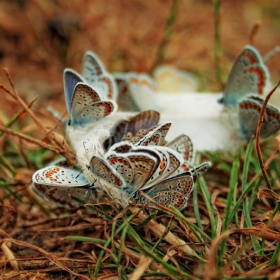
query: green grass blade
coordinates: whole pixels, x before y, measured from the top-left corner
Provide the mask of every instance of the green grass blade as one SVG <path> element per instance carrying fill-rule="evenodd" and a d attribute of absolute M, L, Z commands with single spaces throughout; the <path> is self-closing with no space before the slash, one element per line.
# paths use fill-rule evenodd
<path fill-rule="evenodd" d="M 152 249 L 153 252 L 162 241 L 166 235 L 167 234 L 169 233 L 172 228 L 174 224 L 174 220 L 172 219 L 171 219 L 168 224 L 166 228 L 166 230 L 165 234 L 162 235 L 157 241 Z"/>
<path fill-rule="evenodd" d="M 272 267 L 277 265 L 278 257 L 279 259 L 280 249 L 280 242 L 277 242 L 277 244 L 274 252 L 273 253 L 272 257 L 269 264 L 269 267 Z"/>
<path fill-rule="evenodd" d="M 197 185 L 196 183 L 193 189 L 193 203 L 194 213 L 196 220 L 198 228 L 201 228 L 199 229 L 203 230 L 203 226 L 201 222 L 200 212 L 199 207 L 198 200 Z"/>
<path fill-rule="evenodd" d="M 205 232 L 189 221 L 187 219 L 179 210 L 172 206 L 169 207 L 173 210 L 173 211 L 177 218 L 186 223 L 187 225 L 191 230 L 195 236 L 201 243 L 204 242 L 211 241 L 211 237 L 208 236 Z M 204 239 L 201 238 L 203 237 Z"/>
<path fill-rule="evenodd" d="M 241 146 L 238 150 L 232 166 L 230 179 L 229 186 L 229 190 L 227 198 L 227 204 L 225 210 L 224 220 L 223 222 L 222 229 L 223 231 L 227 230 L 231 221 L 230 219 L 232 211 L 232 202 L 234 193 L 237 186 L 238 180 L 238 175 L 242 148 Z M 220 245 L 219 249 L 218 266 L 221 267 L 223 263 L 223 258 L 225 251 L 226 240 L 223 240 Z"/>
<path fill-rule="evenodd" d="M 161 256 L 160 256 L 145 246 L 142 241 L 133 229 L 130 227 L 128 231 L 128 234 L 135 244 L 137 244 L 141 251 L 146 255 L 150 257 L 156 262 L 162 265 L 165 269 L 169 277 L 171 277 L 173 279 L 183 279 L 178 275 L 181 275 L 185 277 L 191 277 L 192 279 L 196 279 L 188 273 L 182 271 L 178 272 L 180 271 L 175 267 L 164 261 Z"/>
<path fill-rule="evenodd" d="M 223 226 L 223 230 L 224 230 L 228 229 L 229 223 L 230 225 L 231 220 L 229 220 L 230 215 L 232 210 L 232 206 L 233 196 L 237 186 L 238 182 L 238 175 L 240 163 L 240 159 L 241 155 L 242 147 L 238 149 L 237 153 L 232 166 L 230 179 L 229 186 L 229 190 L 227 198 L 227 206 L 225 210 L 225 214 Z"/>
<path fill-rule="evenodd" d="M 2 165 L 9 170 L 12 174 L 14 176 L 16 175 L 16 171 L 13 167 L 5 158 L 0 155 L 0 164 Z"/>
<path fill-rule="evenodd" d="M 153 213 L 146 217 L 148 218 L 145 219 L 135 227 L 136 232 L 137 231 L 139 230 L 150 222 L 150 220 L 151 220 L 157 215 L 158 211 L 154 211 Z"/>
<path fill-rule="evenodd" d="M 86 237 L 82 236 L 69 236 L 65 237 L 66 240 L 79 241 L 85 242 L 89 242 L 102 245 L 103 247 L 106 243 L 106 241 L 101 239 L 95 238 Z"/>
<path fill-rule="evenodd" d="M 211 197 L 206 185 L 205 181 L 204 181 L 203 177 L 199 177 L 197 181 L 198 183 L 197 185 L 199 186 L 202 194 L 203 199 L 207 209 L 209 218 L 210 219 L 211 229 L 211 233 L 213 239 L 216 235 L 217 226 L 215 218 L 215 211 L 212 205 L 211 204 Z"/>
<path fill-rule="evenodd" d="M 127 233 L 129 226 L 127 223 L 126 225 L 123 229 L 121 234 L 120 243 L 118 251 L 118 256 L 117 254 L 118 259 L 117 263 L 119 266 L 121 262 L 122 250 L 124 244 L 126 239 Z"/>

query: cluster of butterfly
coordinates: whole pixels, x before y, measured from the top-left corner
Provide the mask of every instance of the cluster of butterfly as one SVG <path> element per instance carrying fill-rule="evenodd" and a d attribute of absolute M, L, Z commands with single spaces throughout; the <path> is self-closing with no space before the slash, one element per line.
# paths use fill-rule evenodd
<path fill-rule="evenodd" d="M 128 205 L 130 201 L 155 206 L 159 204 L 166 206 L 172 205 L 182 211 L 187 205 L 188 197 L 198 176 L 203 174 L 212 166 L 209 161 L 193 168 L 194 154 L 193 144 L 187 135 L 181 135 L 167 144 L 165 138 L 171 125 L 170 121 L 159 125 L 160 114 L 156 111 L 150 110 L 143 111 L 137 114 L 116 112 L 116 101 L 119 99 L 124 111 L 132 105 L 133 110 L 142 110 L 141 103 L 136 100 L 146 98 L 141 95 L 146 92 L 148 96 L 153 96 L 154 87 L 152 82 L 144 74 L 139 75 L 132 73 L 116 75 L 117 84 L 112 76 L 107 72 L 98 57 L 91 52 L 87 52 L 84 58 L 82 75 L 70 69 L 64 70 L 64 77 L 65 97 L 69 120 L 64 121 L 67 137 L 76 155 L 80 170 L 69 164 L 63 159 L 56 161 L 34 173 L 32 189 L 37 194 L 51 203 L 69 208 L 76 208 L 80 206 L 71 196 L 76 197 L 87 202 L 97 202 L 100 192 L 104 192 L 113 200 L 124 207 Z M 129 99 L 118 98 L 118 88 L 119 92 L 129 94 Z"/>
<path fill-rule="evenodd" d="M 239 126 L 239 133 L 241 138 L 248 140 L 256 133 L 257 126 L 264 101 L 261 97 L 263 96 L 265 90 L 269 84 L 269 72 L 258 51 L 253 46 L 247 45 L 245 47 L 237 58 L 232 68 L 224 91 L 224 95 L 221 101 L 227 108 L 231 109 L 238 108 Z M 280 112 L 271 105 L 267 105 L 264 117 L 264 123 L 263 123 L 260 135 L 262 137 L 267 137 L 277 132 L 280 128 Z"/>
<path fill-rule="evenodd" d="M 207 171 L 211 165 L 210 161 L 193 168 L 194 151 L 192 143 L 188 136 L 180 135 L 173 142 L 165 143 L 165 137 L 171 125 L 170 121 L 159 125 L 159 113 L 153 110 L 156 108 L 155 95 L 156 89 L 153 81 L 147 74 L 125 73 L 117 73 L 114 77 L 108 73 L 99 58 L 90 51 L 85 54 L 81 75 L 70 68 L 64 71 L 64 79 L 65 97 L 69 120 L 64 121 L 66 128 L 66 135 L 76 155 L 78 164 L 82 171 L 69 164 L 63 159 L 52 163 L 47 167 L 37 171 L 33 176 L 33 188 L 35 192 L 50 202 L 70 208 L 75 208 L 80 205 L 68 194 L 86 201 L 97 202 L 99 191 L 105 192 L 109 197 L 123 206 L 127 206 L 130 200 L 155 206 L 157 202 L 165 206 L 172 205 L 181 210 L 187 206 L 188 197 L 191 192 L 197 177 Z M 236 60 L 231 70 L 221 102 L 229 109 L 238 108 L 240 137 L 248 140 L 255 133 L 263 101 L 261 97 L 269 82 L 269 72 L 257 50 L 251 46 L 246 46 Z M 261 137 L 266 137 L 276 132 L 280 127 L 280 112 L 269 104 L 266 108 L 265 117 L 261 132 Z M 135 115 L 130 112 L 141 111 Z M 121 110 L 117 111 L 118 103 Z M 149 197 L 154 199 L 149 201 Z"/>

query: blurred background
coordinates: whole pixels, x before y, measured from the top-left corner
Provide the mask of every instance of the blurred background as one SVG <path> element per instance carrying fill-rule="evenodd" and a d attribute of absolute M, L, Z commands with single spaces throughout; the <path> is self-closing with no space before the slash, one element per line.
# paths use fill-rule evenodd
<path fill-rule="evenodd" d="M 168 63 L 181 69 L 195 73 L 199 78 L 201 91 L 218 91 L 220 87 L 215 77 L 214 32 L 214 1 L 206 0 L 156 0 L 152 1 L 144 0 L 74 0 L 70 1 L 56 0 L 41 1 L 37 0 L 21 0 L 5 1 L 1 0 L 0 5 L 0 62 L 1 68 L 7 67 L 16 88 L 27 102 L 36 96 L 40 96 L 34 108 L 50 105 L 61 110 L 60 101 L 64 103 L 62 74 L 64 67 L 71 67 L 80 72 L 84 52 L 90 50 L 96 53 L 103 61 L 108 71 L 112 72 L 121 71 L 134 71 L 151 73 L 156 65 Z M 225 82 L 229 71 L 236 57 L 243 47 L 250 42 L 250 35 L 255 24 L 260 24 L 253 42 L 263 56 L 280 43 L 280 17 L 279 0 L 250 0 L 242 1 L 222 0 L 221 4 L 220 17 L 220 40 L 221 46 L 220 61 L 222 73 L 222 81 Z M 275 56 L 268 64 L 274 84 L 280 78 L 280 70 L 279 57 Z M 3 71 L 0 71 L 0 83 L 9 86 L 7 79 Z M 0 109 L 4 110 L 8 107 L 1 105 Z"/>

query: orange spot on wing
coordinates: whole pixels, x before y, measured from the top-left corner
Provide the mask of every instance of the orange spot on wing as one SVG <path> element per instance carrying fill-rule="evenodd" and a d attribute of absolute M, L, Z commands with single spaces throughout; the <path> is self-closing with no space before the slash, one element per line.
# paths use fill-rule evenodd
<path fill-rule="evenodd" d="M 245 69 L 245 73 L 249 73 L 248 72 L 257 74 L 259 79 L 258 86 L 258 94 L 262 94 L 263 92 L 263 91 L 265 84 L 265 76 L 263 72 L 264 71 L 262 71 L 258 68 L 250 68 L 246 70 Z"/>
<path fill-rule="evenodd" d="M 46 177 L 52 181 L 54 182 L 58 181 L 54 178 L 53 179 L 53 175 L 57 173 L 58 172 L 60 168 L 58 167 L 55 168 L 47 172 L 46 173 Z"/>
<path fill-rule="evenodd" d="M 245 56 L 249 58 L 251 63 L 253 64 L 257 63 L 257 61 L 255 57 L 251 52 L 247 51 L 246 50 L 243 54 L 243 56 Z"/>

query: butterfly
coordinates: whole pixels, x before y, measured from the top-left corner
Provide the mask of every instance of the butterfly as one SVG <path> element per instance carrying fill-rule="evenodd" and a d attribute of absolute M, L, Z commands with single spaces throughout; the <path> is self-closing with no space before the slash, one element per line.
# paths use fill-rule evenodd
<path fill-rule="evenodd" d="M 85 177 L 81 171 L 75 168 L 75 166 L 68 164 L 65 159 L 59 159 L 48 166 L 37 171 L 33 174 L 32 179 L 33 183 L 31 189 L 40 197 L 52 204 L 59 206 L 65 207 L 70 209 L 74 209 L 80 207 L 79 203 L 72 199 L 72 196 L 76 197 L 87 202 L 89 201 L 93 202 L 96 200 L 95 187 L 90 185 Z"/>
<path fill-rule="evenodd" d="M 101 91 L 103 95 L 104 99 L 108 99 L 117 100 L 118 90 L 116 82 L 114 78 L 111 74 L 107 72 L 102 62 L 98 56 L 94 53 L 90 51 L 87 51 L 84 56 L 82 68 L 82 75 L 88 84 L 102 89 Z"/>
<path fill-rule="evenodd" d="M 142 73 L 140 74 L 133 72 L 127 73 L 117 73 L 114 75 L 119 89 L 118 103 L 122 111 L 142 111 L 150 109 L 151 110 L 157 110 L 158 108 L 155 95 L 156 93 L 156 88 L 153 79 L 147 74 Z"/>
<path fill-rule="evenodd" d="M 121 146 L 123 142 L 113 145 L 111 148 L 103 157 L 94 155 L 90 161 L 89 169 L 98 179 L 97 185 L 104 189 L 111 198 L 117 201 L 124 207 L 128 205 L 129 199 L 133 197 L 134 193 L 139 189 L 145 188 L 155 182 L 159 175 L 164 174 L 165 169 L 162 165 L 163 153 L 151 147 L 137 147 L 130 143 L 125 142 L 130 148 L 125 152 L 116 152 L 115 146 Z M 179 162 L 178 167 L 179 167 L 181 162 Z M 173 155 L 174 151 L 170 153 Z"/>
<path fill-rule="evenodd" d="M 166 135 L 170 127 L 171 123 L 166 123 L 150 128 L 148 132 L 139 140 L 134 142 L 127 140 L 128 130 L 134 138 L 136 133 L 135 126 L 139 131 L 141 120 L 139 117 L 143 112 L 128 121 L 122 121 L 113 129 L 114 133 L 111 137 L 111 145 L 103 157 L 98 156 L 94 156 L 90 163 L 90 169 L 96 176 L 100 178 L 102 187 L 109 195 L 113 199 L 117 201 L 123 206 L 127 206 L 130 199 L 139 197 L 139 190 L 144 191 L 148 190 L 147 194 L 152 195 L 156 192 L 162 190 L 161 195 L 165 192 L 165 198 L 171 197 L 173 202 L 171 204 L 180 209 L 186 208 L 188 192 L 170 189 L 166 189 L 167 182 L 175 187 L 177 183 L 192 185 L 195 181 L 197 176 L 201 175 L 209 169 L 212 163 L 205 163 L 198 166 L 193 169 L 189 166 L 188 172 L 182 169 L 179 175 L 172 176 L 183 166 L 184 161 L 191 163 L 193 162 L 194 152 L 191 140 L 185 135 L 181 135 L 169 143 L 169 147 L 162 146 Z M 156 122 L 152 121 L 150 125 L 157 123 L 158 119 Z M 153 111 L 147 111 L 148 116 Z M 159 201 L 162 205 L 165 202 Z M 177 201 L 180 197 L 180 203 Z"/>
<path fill-rule="evenodd" d="M 123 207 L 127 207 L 129 198 L 126 192 L 124 191 L 126 186 L 125 179 L 116 171 L 110 165 L 105 158 L 97 155 L 93 155 L 88 166 L 89 171 L 92 172 L 93 176 L 97 178 L 97 182 L 98 186 L 104 190 L 108 194 L 111 199 L 115 201 Z"/>
<path fill-rule="evenodd" d="M 153 129 L 135 144 L 137 146 L 146 146 L 155 145 L 159 146 L 164 145 L 164 141 L 167 134 L 172 124 L 171 122 L 167 122 L 157 126 Z"/>
<path fill-rule="evenodd" d="M 179 173 L 185 172 L 192 168 L 194 164 L 195 152 L 192 141 L 191 140 L 187 135 L 183 134 L 181 134 L 174 139 L 165 145 L 168 147 L 176 151 L 184 158 L 184 162 L 178 170 Z"/>
<path fill-rule="evenodd" d="M 261 110 L 264 102 L 259 96 L 249 95 L 242 99 L 239 103 L 238 111 L 239 123 L 239 134 L 242 139 L 250 140 L 251 136 L 256 134 L 257 126 L 259 121 L 260 115 Z M 265 111 L 264 117 L 264 121 L 261 128 L 260 137 L 264 138 L 269 136 L 277 132 L 280 128 L 280 113 L 277 109 L 272 106 L 268 104 Z"/>
<path fill-rule="evenodd" d="M 108 162 L 121 176 L 123 176 L 126 182 L 130 187 L 132 194 L 139 189 L 143 189 L 148 188 L 157 182 L 166 178 L 175 172 L 182 164 L 183 160 L 178 153 L 168 148 L 155 146 L 151 147 L 136 146 L 125 142 L 121 142 L 113 146 L 105 155 Z M 139 184 L 135 184 L 133 178 L 139 175 L 141 172 L 141 183 L 139 180 Z M 124 152 L 118 152 L 123 145 L 129 148 Z M 144 170 L 137 171 L 140 166 Z M 141 159 L 142 163 L 138 163 Z"/>
<path fill-rule="evenodd" d="M 79 83 L 75 86 L 71 100 L 70 106 L 67 105 L 69 117 L 70 117 L 66 124 L 75 128 L 78 127 L 83 127 L 88 124 L 95 122 L 113 113 L 116 109 L 116 105 L 114 101 L 102 101 L 100 96 L 97 90 L 90 86 L 84 83 Z"/>
<path fill-rule="evenodd" d="M 234 108 L 238 106 L 238 101 L 243 97 L 248 94 L 255 94 L 262 95 L 266 86 L 268 85 L 269 81 L 269 72 L 260 55 L 256 48 L 252 47 L 254 46 L 247 45 L 242 51 L 237 58 L 230 72 L 225 88 L 223 97 L 220 101 L 227 107 Z"/>
<path fill-rule="evenodd" d="M 145 191 L 146 195 L 151 198 L 157 203 L 167 207 L 171 205 L 181 211 L 187 207 L 188 200 L 189 196 L 192 191 L 198 175 L 199 176 L 203 175 L 212 165 L 211 162 L 205 162 L 191 170 L 178 175 L 173 176 L 166 179 L 153 186 L 148 190 Z M 138 193 L 135 196 L 135 200 L 145 204 L 149 202 L 148 198 Z M 153 206 L 157 205 L 153 202 L 148 205 Z"/>
<path fill-rule="evenodd" d="M 72 97 L 74 90 L 75 86 L 79 83 L 84 83 L 88 84 L 96 89 L 99 93 L 101 100 L 106 100 L 108 99 L 113 100 L 117 99 L 118 90 L 116 82 L 113 76 L 105 70 L 105 68 L 103 64 L 95 53 L 87 51 L 84 56 L 82 68 L 82 75 L 72 69 L 66 68 L 63 75 L 65 96 L 67 106 L 67 110 L 69 111 Z"/>
<path fill-rule="evenodd" d="M 115 73 L 113 74 L 117 84 L 118 92 L 118 96 L 117 103 L 118 105 L 120 110 L 123 111 L 138 112 L 139 110 L 131 95 L 127 80 L 127 73 Z"/>
<path fill-rule="evenodd" d="M 65 68 L 63 73 L 64 89 L 66 105 L 68 113 L 70 112 L 70 109 L 72 98 L 74 91 L 75 88 L 78 83 L 85 83 L 85 80 L 80 74 L 73 70 L 69 68 Z"/>
<path fill-rule="evenodd" d="M 171 123 L 166 123 L 162 125 L 157 125 L 159 116 L 156 118 L 152 118 L 153 122 L 147 121 L 145 122 L 140 119 L 146 120 L 148 116 L 149 118 L 151 112 L 152 113 L 156 111 L 144 111 L 133 117 L 128 121 L 122 121 L 115 126 L 111 133 L 111 137 L 107 143 L 107 147 L 114 145 L 114 150 L 120 152 L 127 152 L 131 150 L 131 146 L 128 145 L 128 143 L 122 142 L 119 146 L 113 144 L 126 140 L 138 146 L 155 144 L 153 145 L 163 145 L 165 137 L 170 127 Z M 187 171 L 193 166 L 194 157 L 195 153 L 191 139 L 186 135 L 180 135 L 175 139 L 167 144 L 165 146 L 174 150 L 180 154 L 185 159 L 178 171 L 180 173 Z M 143 127 L 143 122 L 145 124 L 151 124 Z M 140 129 L 141 126 L 145 129 Z M 154 114 L 151 115 L 154 117 Z"/>
<path fill-rule="evenodd" d="M 180 70 L 173 66 L 169 65 L 160 65 L 155 68 L 153 72 L 153 76 L 155 80 L 158 90 L 165 93 L 172 93 L 193 92 L 197 92 L 199 88 L 198 78 L 193 74 L 193 73 L 182 70 Z"/>
<path fill-rule="evenodd" d="M 110 136 L 104 143 L 104 148 L 107 150 L 116 143 L 127 140 L 133 143 L 137 142 L 141 139 L 154 128 L 156 127 L 159 121 L 160 115 L 157 111 L 148 110 L 139 113 L 134 116 L 130 117 L 127 119 L 121 119 L 111 128 L 110 132 Z"/>

